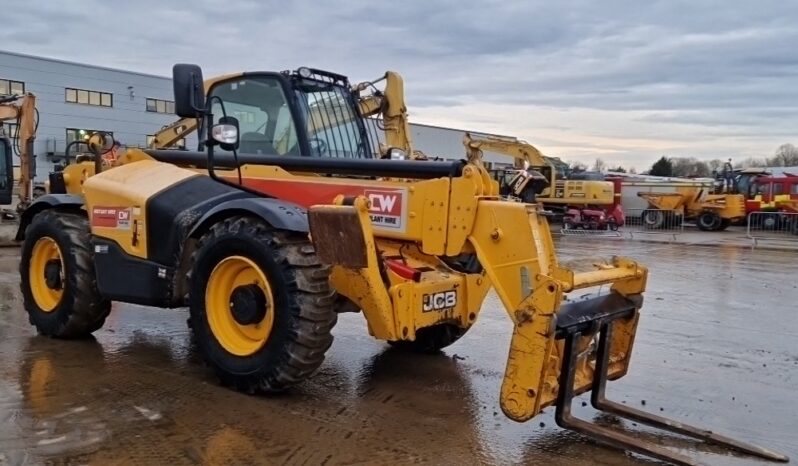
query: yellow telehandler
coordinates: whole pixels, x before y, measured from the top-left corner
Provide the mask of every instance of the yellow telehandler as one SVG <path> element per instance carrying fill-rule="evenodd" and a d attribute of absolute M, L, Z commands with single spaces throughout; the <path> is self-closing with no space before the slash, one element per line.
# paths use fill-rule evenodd
<path fill-rule="evenodd" d="M 189 325 L 202 356 L 224 384 L 247 393 L 279 392 L 312 376 L 325 358 L 338 312 L 361 311 L 373 337 L 411 351 L 437 351 L 461 338 L 477 319 L 488 291 L 495 291 L 514 325 L 500 398 L 503 413 L 521 423 L 554 405 L 557 424 L 610 445 L 677 464 L 696 464 L 692 458 L 628 434 L 572 417 L 572 397 L 589 391 L 596 409 L 776 461 L 787 461 L 781 454 L 608 401 L 604 395 L 607 381 L 622 378 L 628 369 L 648 275 L 646 267 L 629 258 L 615 257 L 579 274 L 559 264 L 545 217 L 537 204 L 503 200 L 479 157 L 449 162 L 374 158 L 355 90 L 344 75 L 308 68 L 282 72 L 245 72 L 204 81 L 199 66 L 178 64 L 173 69 L 176 114 L 195 121 L 204 151 L 129 149 L 110 170 L 88 160 L 65 167 L 60 184 L 25 210 L 17 237 L 22 242 L 21 287 L 28 318 L 41 334 L 62 338 L 84 337 L 102 327 L 112 300 L 166 308 L 189 307 Z M 571 300 L 568 293 L 606 285 L 606 292 Z"/>

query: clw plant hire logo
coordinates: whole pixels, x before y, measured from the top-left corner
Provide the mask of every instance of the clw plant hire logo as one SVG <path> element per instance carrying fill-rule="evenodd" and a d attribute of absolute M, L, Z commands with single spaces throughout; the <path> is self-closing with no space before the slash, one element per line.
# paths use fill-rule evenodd
<path fill-rule="evenodd" d="M 389 190 L 366 189 L 363 194 L 370 200 L 370 215 L 373 226 L 377 227 L 403 231 L 405 227 L 405 222 L 407 195 L 406 190 L 402 189 Z"/>

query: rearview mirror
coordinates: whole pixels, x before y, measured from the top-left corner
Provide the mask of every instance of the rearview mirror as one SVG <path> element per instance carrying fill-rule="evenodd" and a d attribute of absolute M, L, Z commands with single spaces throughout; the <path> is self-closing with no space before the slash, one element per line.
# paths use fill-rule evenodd
<path fill-rule="evenodd" d="M 11 148 L 8 139 L 0 139 L 0 205 L 7 205 L 12 204 L 14 177 L 13 163 Z"/>
<path fill-rule="evenodd" d="M 204 85 L 202 71 L 199 66 L 191 64 L 175 64 L 173 67 L 173 88 L 175 103 L 175 111 L 178 116 L 182 118 L 195 118 L 204 111 L 205 106 Z"/>

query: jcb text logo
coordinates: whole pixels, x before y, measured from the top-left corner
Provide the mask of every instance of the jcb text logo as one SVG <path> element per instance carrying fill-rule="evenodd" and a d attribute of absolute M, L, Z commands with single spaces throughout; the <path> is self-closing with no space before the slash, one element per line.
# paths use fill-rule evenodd
<path fill-rule="evenodd" d="M 455 290 L 447 291 L 429 294 L 425 294 L 423 297 L 423 312 L 437 311 L 454 308 L 457 304 L 457 294 Z"/>

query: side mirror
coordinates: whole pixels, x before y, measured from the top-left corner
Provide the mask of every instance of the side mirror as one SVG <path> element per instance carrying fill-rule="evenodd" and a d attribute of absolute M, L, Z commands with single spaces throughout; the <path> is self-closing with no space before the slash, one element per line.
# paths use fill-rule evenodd
<path fill-rule="evenodd" d="M 175 103 L 175 111 L 177 115 L 182 118 L 195 118 L 204 111 L 205 105 L 204 85 L 202 71 L 199 66 L 190 64 L 175 64 L 173 67 L 173 88 Z"/>
<path fill-rule="evenodd" d="M 390 147 L 381 158 L 383 159 L 398 160 L 403 160 L 407 159 L 407 155 L 404 150 L 394 147 Z"/>
<path fill-rule="evenodd" d="M 12 203 L 14 179 L 14 172 L 11 148 L 8 139 L 0 139 L 0 205 L 8 205 Z"/>
<path fill-rule="evenodd" d="M 228 151 L 237 150 L 240 142 L 239 135 L 239 121 L 234 117 L 226 116 L 228 117 L 220 117 L 219 122 L 213 126 L 211 132 L 213 140 L 218 143 L 221 149 Z"/>

